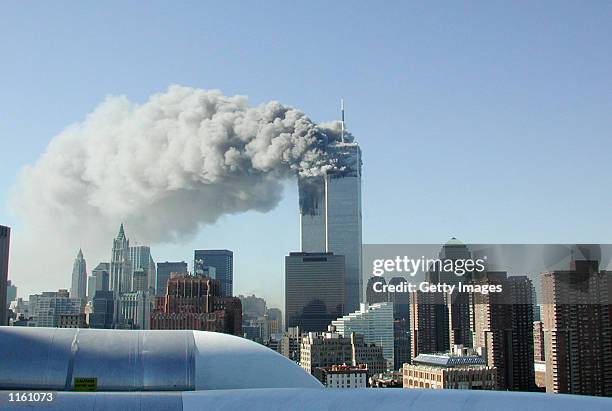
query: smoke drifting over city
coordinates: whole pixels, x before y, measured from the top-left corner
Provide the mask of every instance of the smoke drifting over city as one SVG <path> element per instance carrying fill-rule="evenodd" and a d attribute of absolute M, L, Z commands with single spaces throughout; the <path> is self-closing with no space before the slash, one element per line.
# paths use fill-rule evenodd
<path fill-rule="evenodd" d="M 154 95 L 144 104 L 136 104 L 123 97 L 109 97 L 81 122 L 71 125 L 52 139 L 45 152 L 34 165 L 23 169 L 14 194 L 13 207 L 22 220 L 28 241 L 48 244 L 49 238 L 71 238 L 74 244 L 58 243 L 76 253 L 80 241 L 85 246 L 110 248 L 110 238 L 104 234 L 116 231 L 120 222 L 125 222 L 130 234 L 149 243 L 176 241 L 195 234 L 200 226 L 213 223 L 224 215 L 254 210 L 264 212 L 273 209 L 281 199 L 283 189 L 282 182 L 297 176 L 316 176 L 332 169 L 342 169 L 341 159 L 330 148 L 342 138 L 340 121 L 317 125 L 302 112 L 274 101 L 257 106 L 250 106 L 245 96 L 225 96 L 219 92 L 172 85 L 166 92 Z M 351 141 L 352 137 L 347 133 L 344 140 Z M 93 236 L 101 236 L 101 245 Z"/>

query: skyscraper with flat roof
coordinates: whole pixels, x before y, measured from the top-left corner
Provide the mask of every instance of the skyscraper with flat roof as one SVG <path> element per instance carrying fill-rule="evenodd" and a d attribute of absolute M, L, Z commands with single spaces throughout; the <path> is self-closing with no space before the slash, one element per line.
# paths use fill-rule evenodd
<path fill-rule="evenodd" d="M 612 396 L 612 273 L 599 270 L 599 262 L 590 260 L 573 261 L 569 270 L 542 273 L 543 326 L 546 368 L 546 392 L 604 396 Z"/>
<path fill-rule="evenodd" d="M 110 269 L 110 264 L 105 262 L 100 262 L 92 272 L 92 275 L 95 279 L 95 283 L 94 290 L 97 291 L 109 291 L 110 287 L 109 283 Z M 92 299 L 95 293 L 95 292 L 91 295 Z"/>
<path fill-rule="evenodd" d="M 503 292 L 486 294 L 477 293 L 473 294 L 474 347 L 482 348 L 488 366 L 497 368 L 497 381 L 499 389 L 503 390 L 524 391 L 532 391 L 536 390 L 535 381 L 533 335 L 533 314 L 532 281 L 526 276 L 507 276 L 507 272 L 498 272 L 488 271 L 485 278 L 478 280 L 478 284 L 501 285 Z"/>
<path fill-rule="evenodd" d="M 151 250 L 149 246 L 139 245 L 129 247 L 130 256 L 130 260 L 132 264 L 132 278 L 131 291 L 153 291 L 155 288 L 155 284 L 156 270 L 154 262 L 151 255 Z M 144 290 L 142 284 L 141 285 L 143 273 L 146 281 L 144 288 Z M 134 278 L 134 274 L 138 272 L 138 278 Z M 135 284 L 137 280 L 139 284 Z"/>
<path fill-rule="evenodd" d="M 328 172 L 324 176 L 310 177 L 300 177 L 298 181 L 300 210 L 301 252 L 328 252 L 345 256 L 346 267 L 344 312 L 348 313 L 357 310 L 362 297 L 362 221 L 361 198 L 361 149 L 355 142 L 338 142 L 331 147 L 332 155 L 340 159 L 342 167 Z"/>
<path fill-rule="evenodd" d="M 345 264 L 345 257 L 335 255 L 331 253 L 305 253 L 293 252 L 285 258 L 285 308 L 286 314 L 285 327 L 299 327 L 302 332 L 324 332 L 332 321 L 343 315 Z"/>
<path fill-rule="evenodd" d="M 7 305 L 6 299 L 7 295 L 8 268 L 9 258 L 10 236 L 10 228 L 5 226 L 0 226 L 0 326 L 8 324 Z"/>
<path fill-rule="evenodd" d="M 166 295 L 167 285 L 168 281 L 171 277 L 171 274 L 174 273 L 187 274 L 188 270 L 187 263 L 183 261 L 179 262 L 167 262 L 163 262 L 157 263 L 157 273 L 155 293 L 156 296 L 162 296 Z"/>
<path fill-rule="evenodd" d="M 220 281 L 221 287 L 221 296 L 226 297 L 233 296 L 233 252 L 225 249 L 218 250 L 194 250 L 194 275 L 206 275 L 206 267 L 211 267 L 215 270 L 208 270 L 209 273 L 214 272 L 216 279 Z"/>

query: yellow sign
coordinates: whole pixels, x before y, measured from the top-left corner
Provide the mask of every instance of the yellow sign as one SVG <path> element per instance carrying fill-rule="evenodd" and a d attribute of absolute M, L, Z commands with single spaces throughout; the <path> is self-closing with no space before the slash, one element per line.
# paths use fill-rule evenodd
<path fill-rule="evenodd" d="M 97 391 L 97 378 L 80 378 L 74 377 L 74 391 L 83 392 L 88 392 Z"/>

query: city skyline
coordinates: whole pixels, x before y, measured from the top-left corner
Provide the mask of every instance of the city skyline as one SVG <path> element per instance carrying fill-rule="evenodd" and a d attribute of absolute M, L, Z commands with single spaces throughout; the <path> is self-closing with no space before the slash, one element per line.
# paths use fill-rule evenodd
<path fill-rule="evenodd" d="M 82 245 L 91 267 L 107 258 L 106 236 L 116 234 L 116 224 L 96 227 L 104 247 L 96 252 L 75 236 L 59 250 L 43 278 L 26 261 L 31 252 L 22 239 L 23 222 L 8 209 L 22 166 L 34 164 L 54 136 L 89 113 L 108 95 L 123 95 L 138 103 L 176 83 L 249 95 L 255 105 L 275 98 L 304 110 L 315 122 L 339 118 L 339 98 L 345 96 L 347 128 L 357 136 L 364 153 L 363 196 L 363 243 L 439 243 L 455 235 L 467 243 L 535 242 L 574 243 L 610 243 L 610 236 L 602 221 L 608 221 L 611 194 L 602 189 L 612 178 L 605 154 L 609 149 L 610 71 L 606 40 L 612 37 L 606 17 L 610 15 L 610 5 L 599 3 L 584 5 L 490 5 L 480 8 L 460 6 L 427 9 L 415 4 L 391 4 L 376 9 L 355 3 L 327 5 L 325 14 L 319 7 L 299 6 L 308 28 L 283 6 L 264 11 L 252 6 L 198 6 L 198 10 L 170 9 L 156 5 L 145 11 L 131 4 L 111 12 L 118 28 L 109 31 L 105 13 L 90 13 L 85 5 L 71 5 L 79 20 L 46 6 L 28 12 L 5 6 L 4 39 L 18 37 L 15 43 L 4 42 L 8 63 L 0 68 L 4 91 L 0 109 L 6 116 L 0 126 L 2 144 L 10 154 L 0 165 L 0 224 L 13 228 L 10 277 L 21 295 L 70 286 L 70 271 L 75 252 Z M 191 261 L 191 250 L 225 248 L 235 251 L 235 293 L 263 295 L 273 305 L 282 306 L 282 293 L 265 294 L 283 279 L 283 256 L 299 248 L 297 212 L 298 200 L 294 182 L 287 182 L 283 200 L 269 213 L 252 212 L 229 216 L 177 242 L 153 244 L 133 234 L 131 241 L 151 245 L 155 261 Z M 577 144 L 589 162 L 578 169 L 564 166 L 574 162 Z M 563 199 L 569 194 L 594 200 L 578 208 Z M 145 21 L 178 23 L 162 37 L 156 25 Z M 278 25 L 273 29 L 254 23 L 272 16 Z M 338 61 L 338 50 L 343 50 L 347 64 L 320 64 L 312 62 Z M 48 82 L 37 82 L 33 68 L 46 70 Z M 337 15 L 344 15 L 352 22 L 337 31 Z M 241 29 L 233 31 L 220 26 L 229 19 Z M 449 184 L 449 177 L 457 175 L 466 185 Z M 161 68 L 155 72 L 144 68 L 143 62 Z M 210 16 L 205 26 L 198 23 L 200 15 Z M 296 49 L 301 52 L 301 64 L 295 64 Z M 138 32 L 132 28 L 134 19 L 141 21 Z M 267 235 L 267 244 L 259 241 L 260 232 Z M 373 51 L 364 59 L 364 46 Z M 250 31 L 249 39 L 236 33 Z M 145 47 L 156 40 L 157 48 Z"/>

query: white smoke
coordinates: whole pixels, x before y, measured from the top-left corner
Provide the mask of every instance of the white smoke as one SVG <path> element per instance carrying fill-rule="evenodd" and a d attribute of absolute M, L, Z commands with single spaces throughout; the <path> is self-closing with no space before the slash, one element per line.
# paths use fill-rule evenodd
<path fill-rule="evenodd" d="M 134 104 L 124 97 L 109 97 L 81 122 L 70 126 L 51 140 L 45 152 L 34 165 L 24 168 L 15 188 L 13 206 L 23 222 L 26 242 L 14 255 L 16 266 L 34 276 L 34 261 L 28 261 L 32 251 L 51 246 L 56 252 L 55 257 L 76 254 L 80 242 L 93 249 L 108 248 L 120 222 L 125 222 L 130 235 L 149 243 L 176 241 L 194 234 L 202 225 L 214 223 L 223 215 L 255 210 L 265 212 L 275 207 L 282 197 L 282 181 L 298 175 L 315 176 L 337 166 L 337 160 L 325 150 L 339 139 L 339 123 L 316 125 L 303 112 L 276 102 L 251 107 L 244 96 L 226 97 L 219 92 L 172 85 L 166 92 L 154 95 L 144 104 Z M 70 258 L 62 275 L 67 277 L 71 266 Z M 98 262 L 89 261 L 90 266 Z"/>

